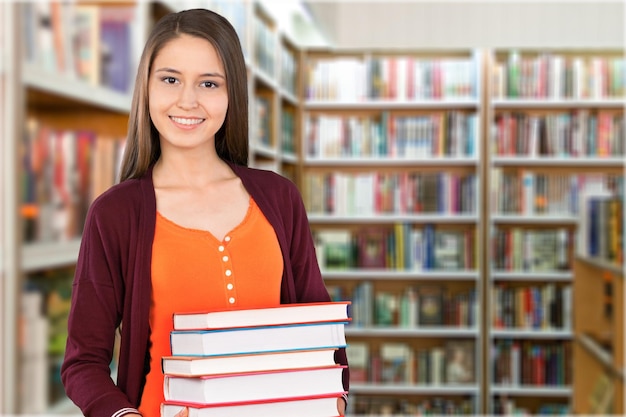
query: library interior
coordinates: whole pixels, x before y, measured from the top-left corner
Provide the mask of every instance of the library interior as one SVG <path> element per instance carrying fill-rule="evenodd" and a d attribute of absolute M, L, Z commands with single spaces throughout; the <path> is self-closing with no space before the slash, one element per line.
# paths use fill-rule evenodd
<path fill-rule="evenodd" d="M 137 66 L 149 29 L 166 14 L 192 8 L 207 8 L 227 17 L 239 36 L 247 66 L 250 122 L 249 165 L 288 177 L 300 190 L 323 279 L 332 301 L 349 301 L 349 322 L 344 327 L 351 381 L 346 416 L 613 414 L 624 415 L 624 263 L 626 136 L 626 10 L 625 1 L 437 1 L 161 0 L 99 1 L 0 2 L 0 322 L 0 414 L 82 415 L 65 393 L 60 374 L 66 344 L 72 285 L 85 217 L 93 200 L 118 181 Z M 115 380 L 115 359 L 110 370 Z"/>

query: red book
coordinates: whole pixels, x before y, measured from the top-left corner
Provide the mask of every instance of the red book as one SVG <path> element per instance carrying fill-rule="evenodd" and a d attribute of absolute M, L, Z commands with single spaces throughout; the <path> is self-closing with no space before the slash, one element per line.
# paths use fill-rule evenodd
<path fill-rule="evenodd" d="M 533 357 L 533 384 L 538 385 L 545 385 L 544 364 L 544 353 L 542 347 L 535 347 Z"/>
<path fill-rule="evenodd" d="M 388 86 L 388 99 L 393 100 L 397 99 L 397 58 L 393 57 L 389 57 L 387 62 L 388 62 L 389 75 Z"/>
<path fill-rule="evenodd" d="M 386 264 L 386 246 L 387 232 L 381 227 L 372 226 L 358 232 L 357 238 L 358 260 L 358 266 L 361 268 L 385 268 Z"/>
<path fill-rule="evenodd" d="M 415 73 L 414 75 L 415 67 L 415 59 L 410 56 L 407 60 L 407 98 L 410 100 L 415 98 L 415 90 L 414 86 L 415 80 Z"/>
<path fill-rule="evenodd" d="M 433 62 L 433 82 L 432 80 L 433 86 L 433 93 L 432 97 L 437 99 L 442 97 L 442 73 L 441 63 L 438 59 Z"/>
<path fill-rule="evenodd" d="M 335 365 L 325 367 L 240 373 L 194 377 L 181 377 L 165 375 L 164 382 L 164 396 L 166 401 L 173 401 L 208 405 L 233 402 L 262 401 L 285 399 L 294 397 L 320 395 L 343 392 L 342 373 L 345 366 Z"/>
<path fill-rule="evenodd" d="M 342 397 L 343 392 L 313 396 L 305 396 L 288 398 L 276 400 L 263 400 L 205 405 L 171 401 L 164 402 L 161 406 L 161 417 L 173 417 L 184 407 L 188 407 L 189 417 L 248 417 L 269 416 L 288 415 L 302 417 L 331 416 L 337 416 L 337 399 Z"/>

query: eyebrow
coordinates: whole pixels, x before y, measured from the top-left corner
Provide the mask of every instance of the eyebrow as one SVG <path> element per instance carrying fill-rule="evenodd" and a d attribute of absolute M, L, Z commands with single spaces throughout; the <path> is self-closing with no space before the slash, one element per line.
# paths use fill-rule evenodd
<path fill-rule="evenodd" d="M 160 68 L 155 70 L 155 73 L 160 72 L 168 72 L 178 74 L 182 74 L 181 72 L 175 69 L 167 67 L 163 67 L 165 68 Z M 210 73 L 206 73 L 200 74 L 200 77 L 219 77 L 225 79 L 225 76 L 219 73 L 215 72 L 208 72 Z"/>

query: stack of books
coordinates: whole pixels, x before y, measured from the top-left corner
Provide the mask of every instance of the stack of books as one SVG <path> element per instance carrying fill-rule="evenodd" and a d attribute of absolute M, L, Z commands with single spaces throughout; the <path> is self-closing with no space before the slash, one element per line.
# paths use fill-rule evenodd
<path fill-rule="evenodd" d="M 346 345 L 344 325 L 350 321 L 348 313 L 349 301 L 290 304 L 267 308 L 174 314 L 174 329 L 170 335 L 172 356 L 162 357 L 165 402 L 161 406 L 161 417 L 172 417 L 184 407 L 189 407 L 189 417 L 246 417 L 267 416 L 333 417 L 338 415 L 337 401 L 344 393 L 342 382 L 343 366 L 335 363 L 335 352 Z"/>

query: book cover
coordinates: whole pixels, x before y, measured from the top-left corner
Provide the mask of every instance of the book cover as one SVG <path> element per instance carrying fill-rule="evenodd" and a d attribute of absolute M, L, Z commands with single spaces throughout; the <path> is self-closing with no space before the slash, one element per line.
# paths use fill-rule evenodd
<path fill-rule="evenodd" d="M 349 321 L 348 312 L 349 301 L 332 301 L 330 302 L 302 303 L 284 304 L 272 307 L 249 309 L 202 312 L 187 312 L 175 313 L 173 317 L 175 330 L 190 330 L 213 329 L 236 327 L 262 326 L 329 321 Z"/>
<path fill-rule="evenodd" d="M 461 254 L 462 236 L 460 232 L 454 231 L 442 231 L 444 230 L 435 232 L 434 261 L 434 268 L 444 270 L 456 270 L 464 268 Z"/>
<path fill-rule="evenodd" d="M 358 266 L 361 268 L 385 268 L 386 264 L 385 260 L 386 252 L 386 231 L 382 228 L 375 228 L 371 227 L 366 229 L 359 231 L 357 236 L 358 262 Z"/>
<path fill-rule="evenodd" d="M 351 342 L 346 349 L 346 353 L 350 370 L 350 382 L 365 382 L 369 381 L 369 365 L 370 361 L 369 344 L 364 342 Z"/>
<path fill-rule="evenodd" d="M 131 82 L 131 49 L 131 23 L 134 18 L 134 7 L 121 7 L 108 7 L 100 9 L 100 81 L 102 85 L 123 93 L 128 92 Z"/>
<path fill-rule="evenodd" d="M 381 360 L 382 364 L 381 377 L 383 383 L 413 383 L 414 379 L 414 363 L 413 352 L 410 346 L 405 343 L 399 342 L 386 342 L 381 345 L 380 350 Z"/>
<path fill-rule="evenodd" d="M 446 373 L 445 364 L 445 356 L 446 352 L 444 347 L 437 346 L 429 350 L 429 383 L 435 385 L 442 385 L 445 380 L 445 371 Z"/>
<path fill-rule="evenodd" d="M 304 349 L 280 351 L 273 351 L 251 354 L 233 354 L 202 356 L 167 356 L 162 358 L 162 370 L 164 374 L 180 376 L 197 376 L 284 369 L 290 369 L 310 367 L 330 366 L 335 364 L 334 357 L 337 348 L 323 348 L 319 349 Z"/>
<path fill-rule="evenodd" d="M 95 5 L 78 4 L 74 6 L 74 19 L 75 31 L 74 40 L 75 66 L 75 71 L 79 79 L 84 80 L 94 85 L 100 84 L 100 40 L 101 36 L 100 27 L 99 6 Z"/>
<path fill-rule="evenodd" d="M 312 396 L 307 396 L 269 400 L 263 400 L 229 403 L 222 403 L 207 405 L 171 401 L 162 403 L 161 408 L 161 417 L 174 417 L 184 407 L 188 407 L 190 417 L 255 417 L 264 416 L 295 415 L 302 417 L 335 416 L 337 412 L 337 399 L 342 397 L 343 392 Z"/>
<path fill-rule="evenodd" d="M 264 400 L 269 400 L 309 395 L 316 395 L 343 392 L 342 379 L 342 373 L 345 366 L 334 365 L 329 367 L 269 371 L 198 377 L 181 377 L 166 375 L 164 381 L 164 396 L 166 401 L 172 401 L 189 402 L 201 404 L 213 404 L 229 402 Z"/>
<path fill-rule="evenodd" d="M 379 291 L 375 293 L 374 324 L 381 326 L 390 326 L 397 325 L 398 307 L 398 298 L 396 294 L 384 291 Z"/>
<path fill-rule="evenodd" d="M 125 22 L 113 21 L 102 21 L 100 26 L 101 36 L 101 72 L 100 76 L 102 85 L 123 93 L 128 91 L 130 83 L 130 53 L 129 49 L 130 41 L 130 31 L 129 24 Z"/>
<path fill-rule="evenodd" d="M 443 290 L 442 286 L 430 285 L 420 287 L 418 291 L 419 305 L 419 325 L 443 325 Z"/>
<path fill-rule="evenodd" d="M 474 342 L 470 340 L 464 340 L 462 341 L 456 340 L 446 342 L 446 382 L 449 384 L 466 384 L 475 382 L 475 375 L 474 364 L 475 360 L 474 349 Z"/>
<path fill-rule="evenodd" d="M 353 265 L 353 240 L 351 232 L 348 229 L 318 230 L 315 235 L 316 241 L 316 245 L 319 249 L 317 253 L 319 254 L 319 264 L 322 269 L 347 269 Z"/>
<path fill-rule="evenodd" d="M 224 329 L 200 330 L 175 330 L 170 333 L 171 351 L 173 356 L 213 355 L 239 353 L 238 354 L 309 348 L 345 347 L 346 343 L 344 322 L 323 322 L 269 326 L 243 327 Z"/>

